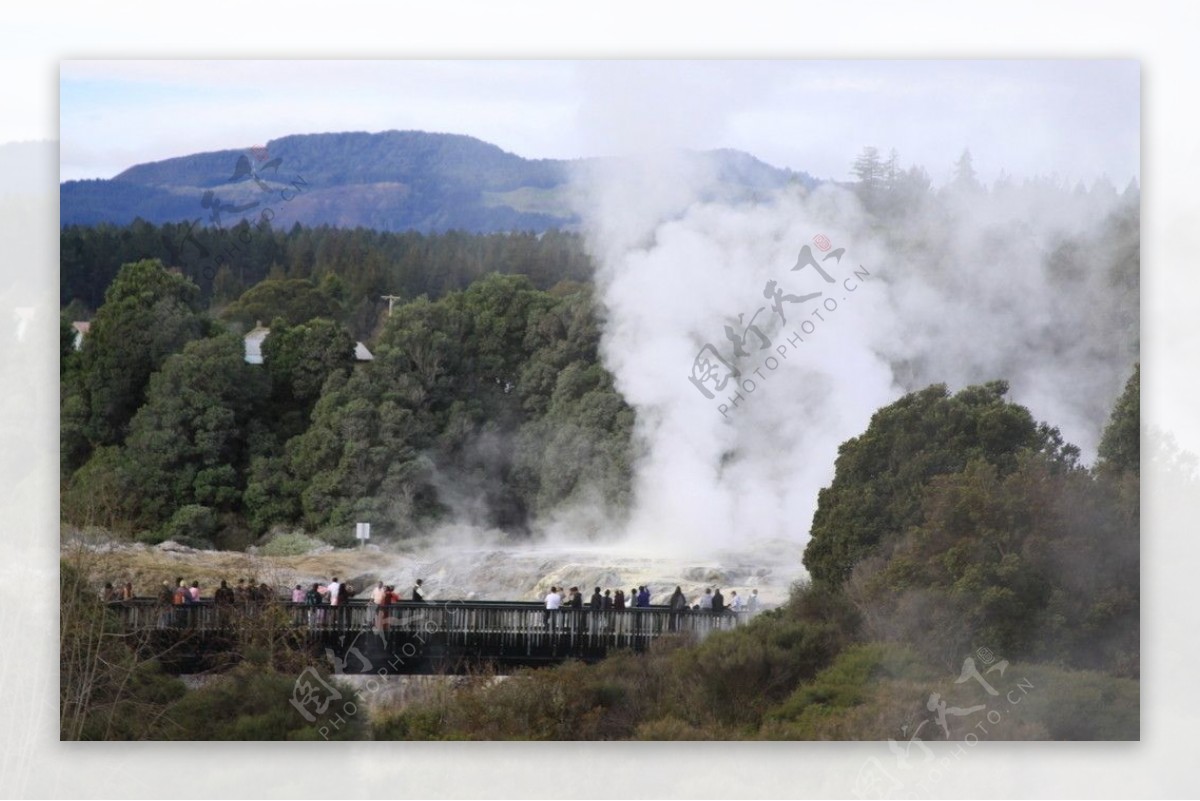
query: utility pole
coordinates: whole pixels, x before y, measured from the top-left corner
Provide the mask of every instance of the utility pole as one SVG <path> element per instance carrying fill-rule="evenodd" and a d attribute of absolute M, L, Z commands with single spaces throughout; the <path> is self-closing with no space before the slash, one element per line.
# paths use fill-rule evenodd
<path fill-rule="evenodd" d="M 381 298 L 388 301 L 389 307 L 389 317 L 391 316 L 393 308 L 394 302 L 400 300 L 402 296 L 390 295 L 381 296 Z"/>

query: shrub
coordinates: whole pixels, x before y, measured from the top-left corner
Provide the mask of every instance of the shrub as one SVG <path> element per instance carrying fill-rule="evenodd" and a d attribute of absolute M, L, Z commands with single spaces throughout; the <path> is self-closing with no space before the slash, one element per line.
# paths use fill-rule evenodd
<path fill-rule="evenodd" d="M 785 721 L 795 722 L 795 726 L 775 729 L 789 737 L 805 739 L 819 739 L 822 728 L 821 723 L 836 713 L 873 701 L 881 681 L 891 679 L 924 681 L 927 685 L 933 682 L 934 674 L 920 662 L 915 653 L 904 647 L 872 643 L 852 647 L 841 653 L 833 663 L 810 682 L 800 686 L 780 705 L 764 715 L 769 724 Z M 920 694 L 913 694 L 913 698 L 920 700 Z"/>
<path fill-rule="evenodd" d="M 1136 680 L 1111 676 L 1093 671 L 1076 671 L 1044 665 L 1013 665 L 1008 669 L 1025 680 L 1023 688 L 1014 695 L 1020 702 L 1012 706 L 1013 714 L 1045 726 L 1048 740 L 1138 740 L 1140 736 L 1140 684 Z"/>
<path fill-rule="evenodd" d="M 342 697 L 331 706 L 329 719 L 352 703 L 359 711 L 358 715 L 343 716 L 344 722 L 335 728 L 318 715 L 316 722 L 309 722 L 291 703 L 298 676 L 276 672 L 263 666 L 243 664 L 209 684 L 188 694 L 165 714 L 160 725 L 162 739 L 187 740 L 309 740 L 318 739 L 347 740 L 360 739 L 365 732 L 364 709 L 353 689 L 340 685 L 335 685 Z"/>
<path fill-rule="evenodd" d="M 208 549 L 213 547 L 213 539 L 220 527 L 217 515 L 210 507 L 190 504 L 179 508 L 160 530 L 160 541 L 171 540 L 190 547 Z"/>
<path fill-rule="evenodd" d="M 431 706 L 416 706 L 380 720 L 373 725 L 373 737 L 377 740 L 417 740 L 466 739 L 452 736 L 446 729 L 443 709 Z"/>
<path fill-rule="evenodd" d="M 717 739 L 712 729 L 695 726 L 677 718 L 668 716 L 660 719 L 644 722 L 637 727 L 635 734 L 635 739 L 642 740 L 670 741 L 689 741 Z"/>
<path fill-rule="evenodd" d="M 157 529 L 149 529 L 137 532 L 134 536 L 135 541 L 147 545 L 152 546 L 160 544 L 168 539 L 162 531 Z"/>

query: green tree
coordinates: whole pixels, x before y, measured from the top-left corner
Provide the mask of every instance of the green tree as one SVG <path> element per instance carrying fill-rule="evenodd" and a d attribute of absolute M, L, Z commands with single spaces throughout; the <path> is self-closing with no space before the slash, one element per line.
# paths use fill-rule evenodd
<path fill-rule="evenodd" d="M 342 312 L 340 303 L 323 292 L 309 280 L 272 277 L 252 287 L 223 311 L 223 318 L 249 328 L 260 322 L 266 323 L 280 317 L 289 325 L 299 325 L 316 318 L 340 319 Z"/>
<path fill-rule="evenodd" d="M 212 290 L 212 302 L 217 305 L 223 305 L 235 301 L 245 290 L 241 280 L 236 276 L 228 265 L 223 265 L 217 272 L 213 281 Z"/>
<path fill-rule="evenodd" d="M 1082 467 L 1066 467 L 1049 453 L 1026 451 L 1018 456 L 1018 468 L 1006 474 L 981 459 L 974 459 L 960 472 L 935 477 L 923 491 L 921 519 L 910 527 L 878 563 L 856 573 L 856 601 L 871 612 L 873 635 L 910 643 L 919 650 L 947 659 L 984 644 L 1011 658 L 1034 658 L 1136 676 L 1138 660 L 1138 536 L 1117 511 L 1120 500 Z"/>
<path fill-rule="evenodd" d="M 973 160 L 969 150 L 964 149 L 954 166 L 954 174 L 951 186 L 958 191 L 966 193 L 979 193 L 983 191 L 983 186 L 979 181 L 973 166 Z"/>
<path fill-rule="evenodd" d="M 150 526 L 162 523 L 183 506 L 194 504 L 225 512 L 239 508 L 244 471 L 248 461 L 248 442 L 256 423 L 255 413 L 267 392 L 267 380 L 260 367 L 245 364 L 242 338 L 232 334 L 223 335 L 190 343 L 180 354 L 171 357 L 152 379 L 146 403 L 133 420 L 125 451 L 139 492 L 140 523 Z"/>
<path fill-rule="evenodd" d="M 866 146 L 854 161 L 852 170 L 861 188 L 870 191 L 877 190 L 882 184 L 887 173 L 887 168 L 880 155 L 878 148 L 871 146 Z"/>
<path fill-rule="evenodd" d="M 980 459 L 1006 474 L 1016 468 L 1017 454 L 1024 450 L 1048 451 L 1065 464 L 1073 464 L 1079 450 L 1063 443 L 1056 429 L 1036 424 L 1026 408 L 1004 401 L 1008 383 L 996 380 L 985 385 L 969 387 L 952 396 L 941 383 L 906 396 L 875 413 L 865 433 L 840 445 L 833 483 L 820 491 L 804 562 L 813 578 L 835 584 L 845 581 L 856 564 L 885 544 L 894 543 L 907 527 L 919 521 L 922 490 L 934 476 L 960 472 L 972 459 Z"/>
<path fill-rule="evenodd" d="M 1140 475 L 1140 364 L 1135 364 L 1133 372 L 1115 406 L 1098 447 L 1099 469 L 1105 472 L 1126 472 L 1136 476 Z"/>
<path fill-rule="evenodd" d="M 118 446 L 102 446 L 94 451 L 83 466 L 78 469 L 63 486 L 61 497 L 61 514 L 65 521 L 81 527 L 99 526 L 112 531 L 126 531 L 136 516 L 139 488 L 131 471 L 124 450 Z"/>
<path fill-rule="evenodd" d="M 614 388 L 611 375 L 599 364 L 574 361 L 559 373 L 546 413 L 526 423 L 517 437 L 517 451 L 513 481 L 525 507 L 535 514 L 547 512 L 561 504 L 576 500 L 591 502 L 598 499 L 614 511 L 627 507 L 632 471 L 631 440 L 635 417 L 633 411 Z"/>
<path fill-rule="evenodd" d="M 877 208 L 880 199 L 886 187 L 889 170 L 876 147 L 864 147 L 861 153 L 855 160 L 852 167 L 852 171 L 858 181 L 853 188 L 865 207 L 873 211 Z"/>
<path fill-rule="evenodd" d="M 520 531 L 532 513 L 544 512 L 561 502 L 594 492 L 615 505 L 623 502 L 628 491 L 632 412 L 612 387 L 612 378 L 598 363 L 599 330 L 590 293 L 577 286 L 550 293 L 538 291 L 521 277 L 492 276 L 434 302 L 423 298 L 396 307 L 380 339 L 373 362 L 354 370 L 348 381 L 327 381 L 304 433 L 288 441 L 282 475 L 273 461 L 256 462 L 255 477 L 246 494 L 262 510 L 259 525 L 271 514 L 294 514 L 296 488 L 301 519 L 311 528 L 342 527 L 359 514 L 390 521 L 380 533 L 402 532 L 412 516 L 436 515 L 462 501 L 462 512 L 481 516 L 479 522 Z"/>
<path fill-rule="evenodd" d="M 78 382 L 69 388 L 67 395 L 77 395 L 88 412 L 86 432 L 92 446 L 117 444 L 123 441 L 130 421 L 143 402 L 150 377 L 167 359 L 190 341 L 205 335 L 209 328 L 199 309 L 198 287 L 185 278 L 166 270 L 159 260 L 145 260 L 124 265 L 106 293 L 104 305 L 98 310 L 79 356 Z"/>
<path fill-rule="evenodd" d="M 360 738 L 366 729 L 365 710 L 355 690 L 334 681 L 341 696 L 336 709 L 358 709 L 358 714 L 340 717 L 337 726 L 332 723 L 334 716 L 309 722 L 292 704 L 298 676 L 281 673 L 262 665 L 244 664 L 187 695 L 172 706 L 160 720 L 157 728 L 159 739 L 211 741 L 351 740 Z"/>
<path fill-rule="evenodd" d="M 246 480 L 247 484 L 242 498 L 249 525 L 257 535 L 268 531 L 272 525 L 298 522 L 300 518 L 300 498 L 305 484 L 293 476 L 286 459 L 282 456 L 257 455 L 252 457 Z"/>
<path fill-rule="evenodd" d="M 331 320 L 318 318 L 303 324 L 290 326 L 282 319 L 276 319 L 262 345 L 263 363 L 271 382 L 271 401 L 270 418 L 281 442 L 302 432 L 324 384 L 331 374 L 338 373 L 344 381 L 353 365 L 355 344 L 344 327 Z"/>
<path fill-rule="evenodd" d="M 264 501 L 271 496 L 270 483 L 286 482 L 285 487 L 301 489 L 299 501 L 305 525 L 314 530 L 342 528 L 360 519 L 377 520 L 381 535 L 401 533 L 428 493 L 425 461 L 413 445 L 426 440 L 412 397 L 399 386 L 389 386 L 366 372 L 356 372 L 347 383 L 331 377 L 313 411 L 311 426 L 301 435 L 289 440 L 286 446 L 287 479 L 269 476 L 264 463 L 250 492 Z M 260 522 L 266 515 L 258 512 Z"/>

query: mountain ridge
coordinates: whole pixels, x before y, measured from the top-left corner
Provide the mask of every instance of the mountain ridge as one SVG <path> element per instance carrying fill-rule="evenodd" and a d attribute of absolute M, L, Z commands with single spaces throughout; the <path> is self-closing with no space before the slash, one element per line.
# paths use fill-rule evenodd
<path fill-rule="evenodd" d="M 478 138 L 461 134 L 390 130 L 286 135 L 252 148 L 210 151 L 133 165 L 112 178 L 62 182 L 60 186 L 61 225 L 126 224 L 139 217 L 154 224 L 200 220 L 223 228 L 244 219 L 286 227 L 295 223 L 430 233 L 459 229 L 475 233 L 577 228 L 579 221 L 568 192 L 572 170 L 604 159 L 526 159 Z M 739 198 L 798 182 L 810 189 L 820 183 L 807 173 L 777 168 L 741 151 L 722 149 L 687 153 L 687 158 L 711 160 L 721 193 Z"/>

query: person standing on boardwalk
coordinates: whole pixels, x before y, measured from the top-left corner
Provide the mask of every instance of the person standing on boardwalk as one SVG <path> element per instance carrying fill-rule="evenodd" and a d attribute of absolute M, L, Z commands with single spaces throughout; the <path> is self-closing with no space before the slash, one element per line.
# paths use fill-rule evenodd
<path fill-rule="evenodd" d="M 337 613 L 340 626 L 345 627 L 350 626 L 352 610 L 350 607 L 350 600 L 356 592 L 355 588 L 347 581 L 340 582 L 337 600 L 338 600 L 338 611 Z"/>
<path fill-rule="evenodd" d="M 577 633 L 581 630 L 584 612 L 583 611 L 584 606 L 581 592 L 577 586 L 570 587 L 570 594 L 569 607 L 573 610 L 574 622 L 574 627 Z"/>
<path fill-rule="evenodd" d="M 600 628 L 601 618 L 600 613 L 603 607 L 603 598 L 599 587 L 595 587 L 589 602 L 589 607 L 591 611 L 591 625 L 594 632 L 598 632 Z"/>
<path fill-rule="evenodd" d="M 545 602 L 544 623 L 549 630 L 556 629 L 559 611 L 562 605 L 562 596 L 555 585 L 551 587 L 545 598 Z"/>
<path fill-rule="evenodd" d="M 614 594 L 613 599 L 614 623 L 615 623 L 614 629 L 618 635 L 624 633 L 626 626 L 625 619 L 626 601 L 623 589 L 617 589 Z"/>
<path fill-rule="evenodd" d="M 229 587 L 226 580 L 221 580 L 220 585 L 214 593 L 214 603 L 219 606 L 232 606 L 235 601 L 234 591 Z M 297 585 L 298 590 L 301 585 Z"/>
<path fill-rule="evenodd" d="M 339 610 L 338 606 L 341 589 L 341 585 L 337 576 L 333 576 L 330 583 L 322 590 L 326 603 L 331 607 L 326 614 L 325 612 L 322 616 L 335 625 L 339 622 Z"/>
<path fill-rule="evenodd" d="M 680 586 L 677 586 L 669 601 L 669 605 L 671 612 L 669 618 L 669 630 L 674 631 L 677 629 L 679 616 L 687 607 L 687 600 Z"/>
<path fill-rule="evenodd" d="M 189 625 L 192 617 L 189 613 L 188 609 L 194 602 L 191 594 L 182 577 L 177 577 L 176 581 L 176 585 L 173 596 L 173 602 L 175 613 L 175 626 L 181 628 Z"/>
<path fill-rule="evenodd" d="M 390 615 L 393 607 L 399 603 L 400 597 L 396 592 L 393 585 L 388 585 L 384 588 L 377 613 L 377 621 L 378 627 L 381 633 L 386 633 L 390 619 Z"/>
<path fill-rule="evenodd" d="M 422 603 L 424 600 L 422 590 L 423 580 L 418 577 L 411 592 L 411 600 L 415 603 Z"/>
<path fill-rule="evenodd" d="M 213 600 L 216 607 L 219 624 L 223 627 L 229 626 L 232 620 L 233 608 L 235 601 L 235 596 L 233 591 L 228 585 L 227 581 L 222 579 L 218 588 L 214 591 Z"/>
<path fill-rule="evenodd" d="M 305 594 L 305 604 L 308 610 L 309 622 L 310 627 L 320 625 L 323 621 L 323 617 L 321 608 L 322 602 L 322 594 L 321 589 L 318 583 L 313 583 L 311 587 Z"/>
<path fill-rule="evenodd" d="M 171 620 L 174 595 L 167 580 L 163 580 L 157 596 L 158 603 L 160 607 L 159 618 L 159 628 L 165 628 L 170 625 Z"/>
<path fill-rule="evenodd" d="M 714 615 L 719 615 L 723 614 L 725 609 L 723 596 L 721 593 L 719 588 L 716 589 L 712 596 L 711 605 L 711 610 Z"/>

